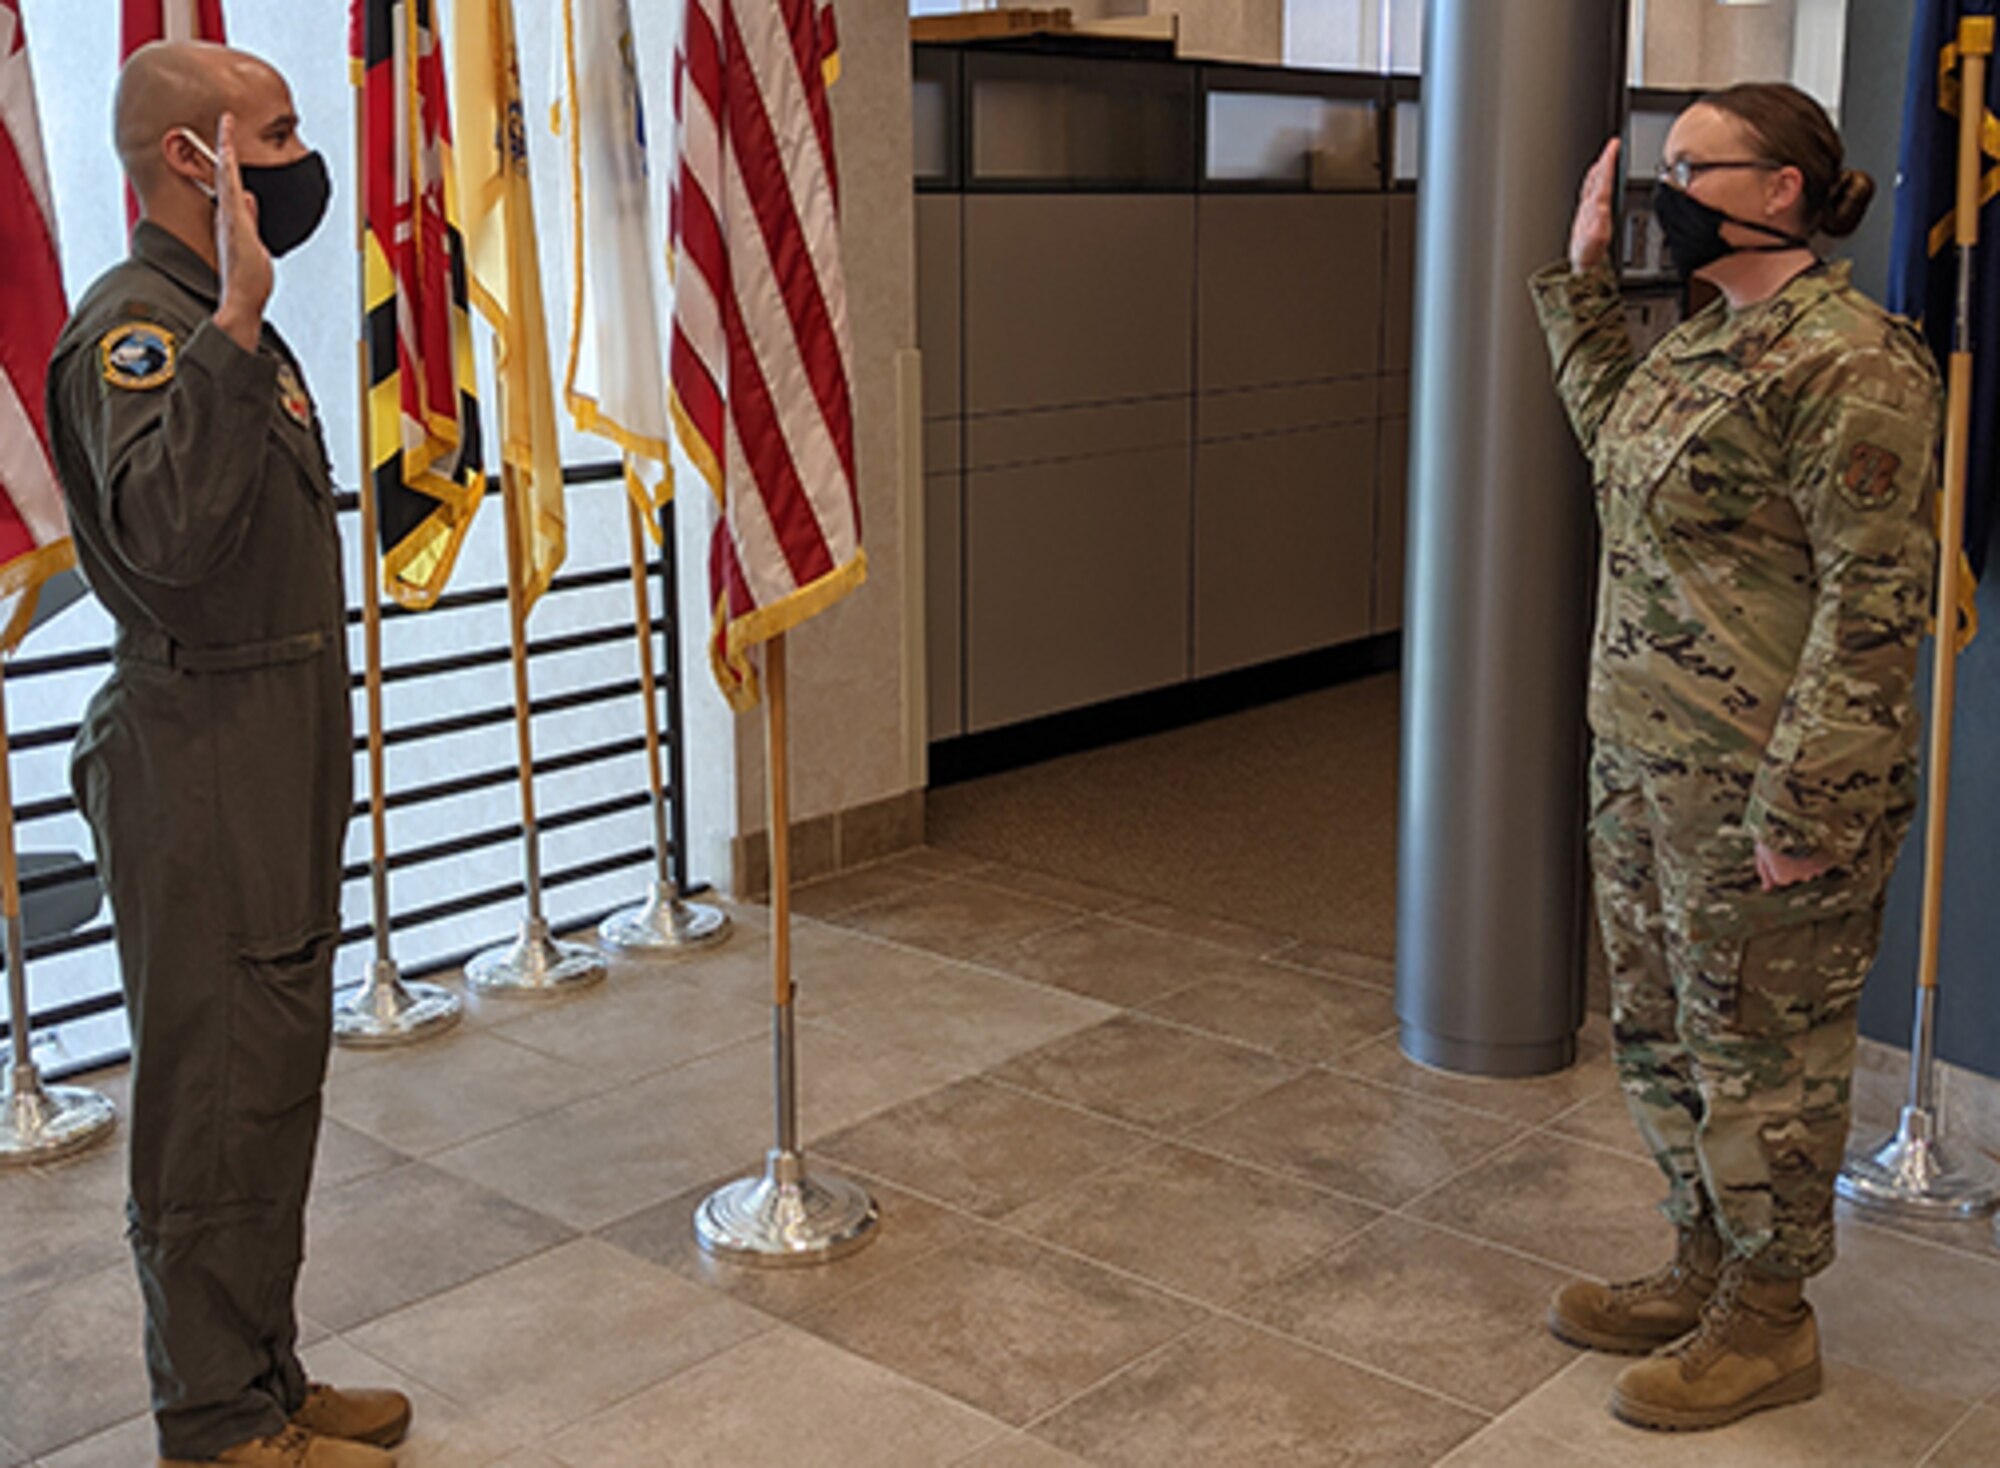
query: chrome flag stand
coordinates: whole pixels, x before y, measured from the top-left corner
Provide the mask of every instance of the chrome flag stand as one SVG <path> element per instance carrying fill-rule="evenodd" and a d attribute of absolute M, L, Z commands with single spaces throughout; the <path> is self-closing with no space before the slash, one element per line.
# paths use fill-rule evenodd
<path fill-rule="evenodd" d="M 1971 1147 L 1947 1147 L 1936 1099 L 1935 1025 L 1957 648 L 1953 625 L 1959 603 L 1972 397 L 1972 357 L 1969 319 L 1974 251 L 1978 241 L 1983 104 L 1994 23 L 1990 16 L 1961 18 L 1958 45 L 1963 71 L 1955 218 L 1958 278 L 1953 347 L 1949 363 L 1942 522 L 1939 533 L 1939 560 L 1921 940 L 1908 1097 L 1895 1132 L 1875 1144 L 1850 1151 L 1835 1185 L 1840 1196 L 1864 1208 L 1931 1217 L 1968 1217 L 1990 1212 L 2000 1200 L 2000 1169 Z"/>
<path fill-rule="evenodd" d="M 865 1189 L 840 1175 L 809 1173 L 798 1143 L 796 1060 L 790 951 L 790 878 L 786 741 L 786 639 L 781 635 L 766 642 L 767 744 L 770 790 L 771 939 L 775 996 L 773 1016 L 776 1119 L 776 1144 L 767 1152 L 764 1172 L 728 1183 L 707 1196 L 695 1211 L 694 1228 L 702 1249 L 736 1263 L 772 1267 L 821 1263 L 852 1253 L 874 1240 L 880 1212 Z"/>

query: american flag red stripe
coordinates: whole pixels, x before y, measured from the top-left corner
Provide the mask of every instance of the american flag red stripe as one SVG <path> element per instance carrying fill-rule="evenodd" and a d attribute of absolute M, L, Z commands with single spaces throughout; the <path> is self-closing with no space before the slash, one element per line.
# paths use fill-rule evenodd
<path fill-rule="evenodd" d="M 677 286 L 670 372 L 677 436 L 722 504 L 710 557 L 716 676 L 733 705 L 747 708 L 758 697 L 749 651 L 806 620 L 865 579 L 866 559 L 861 547 L 846 293 L 839 252 L 837 176 L 827 86 L 836 68 L 831 0 L 688 0 L 675 77 L 676 147 L 670 190 Z"/>
<path fill-rule="evenodd" d="M 56 225 L 19 0 L 0 0 L 0 257 L 9 263 L 0 274 L 0 650 L 12 650 L 25 632 L 41 582 L 74 562 L 64 511 L 47 443 L 45 397 L 46 365 L 67 313 L 57 246 Z"/>
<path fill-rule="evenodd" d="M 121 0 L 121 62 L 142 46 L 159 40 L 191 40 L 224 43 L 226 39 L 221 0 Z M 138 210 L 136 197 L 128 187 L 126 195 L 128 225 L 137 222 Z"/>

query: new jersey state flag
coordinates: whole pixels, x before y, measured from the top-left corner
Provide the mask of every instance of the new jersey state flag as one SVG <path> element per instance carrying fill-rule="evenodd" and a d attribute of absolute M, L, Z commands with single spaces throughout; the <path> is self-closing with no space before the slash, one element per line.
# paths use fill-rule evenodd
<path fill-rule="evenodd" d="M 760 696 L 750 652 L 803 622 L 861 584 L 866 575 L 857 492 L 849 323 L 840 248 L 837 169 L 828 88 L 838 66 L 830 0 L 687 0 L 674 86 L 678 127 L 670 203 L 676 266 L 674 324 L 670 353 L 671 406 L 678 440 L 717 496 L 721 511 L 711 545 L 712 662 L 718 682 L 733 708 L 751 708 Z"/>
<path fill-rule="evenodd" d="M 577 427 L 609 439 L 622 449 L 628 488 L 654 535 L 659 534 L 658 509 L 669 497 L 669 430 L 664 343 L 658 316 L 657 270 L 662 254 L 655 242 L 646 128 L 629 0 L 560 0 L 563 42 L 556 122 L 567 148 L 572 328 L 563 396 Z"/>

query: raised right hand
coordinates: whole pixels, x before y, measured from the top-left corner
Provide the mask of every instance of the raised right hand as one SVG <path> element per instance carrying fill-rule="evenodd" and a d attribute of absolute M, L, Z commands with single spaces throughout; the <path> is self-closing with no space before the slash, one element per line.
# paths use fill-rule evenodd
<path fill-rule="evenodd" d="M 1596 267 L 1609 253 L 1616 229 L 1615 189 L 1617 156 L 1621 145 L 1619 137 L 1612 137 L 1586 175 L 1581 188 L 1569 246 L 1569 261 L 1573 273 L 1582 273 Z"/>
<path fill-rule="evenodd" d="M 274 285 L 274 264 L 258 232 L 256 199 L 243 187 L 235 146 L 235 118 L 226 112 L 221 118 L 215 151 L 216 237 L 220 295 L 215 322 L 247 351 L 255 352 L 259 345 L 263 312 Z"/>

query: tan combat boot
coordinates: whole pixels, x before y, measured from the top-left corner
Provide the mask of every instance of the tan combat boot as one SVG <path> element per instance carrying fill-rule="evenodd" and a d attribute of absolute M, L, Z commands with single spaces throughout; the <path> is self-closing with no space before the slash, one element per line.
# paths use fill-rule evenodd
<path fill-rule="evenodd" d="M 1762 1409 L 1808 1400 L 1821 1390 L 1821 1368 L 1815 1317 L 1803 1297 L 1803 1280 L 1766 1274 L 1740 1259 L 1730 1261 L 1695 1333 L 1619 1373 L 1610 1405 L 1615 1416 L 1634 1425 L 1666 1431 L 1720 1427 Z"/>
<path fill-rule="evenodd" d="M 1695 1224 L 1679 1226 L 1675 1258 L 1647 1277 L 1606 1285 L 1584 1279 L 1565 1284 L 1552 1299 L 1547 1316 L 1548 1329 L 1560 1340 L 1579 1347 L 1618 1354 L 1643 1355 L 1680 1338 L 1698 1325 L 1702 1307 L 1715 1291 L 1725 1252 L 1723 1242 L 1706 1212 Z"/>
<path fill-rule="evenodd" d="M 338 1389 L 322 1383 L 311 1383 L 303 1406 L 291 1417 L 291 1424 L 314 1434 L 387 1448 L 400 1443 L 406 1434 L 413 1414 L 409 1398 L 400 1392 L 382 1389 Z"/>
<path fill-rule="evenodd" d="M 241 1443 L 202 1463 L 235 1465 L 239 1468 L 395 1468 L 395 1457 L 390 1453 L 369 1445 L 316 1435 L 292 1425 L 277 1434 Z M 199 1468 L 198 1464 L 180 1460 L 159 1460 L 160 1468 Z"/>

